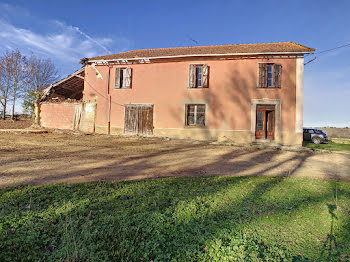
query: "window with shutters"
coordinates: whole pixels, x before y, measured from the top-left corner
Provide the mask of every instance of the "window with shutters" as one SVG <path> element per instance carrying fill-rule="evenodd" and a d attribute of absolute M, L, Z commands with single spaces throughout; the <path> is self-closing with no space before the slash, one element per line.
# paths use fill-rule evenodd
<path fill-rule="evenodd" d="M 282 67 L 280 64 L 268 63 L 259 63 L 259 83 L 258 87 L 261 88 L 280 88 L 281 86 L 281 77 Z"/>
<path fill-rule="evenodd" d="M 117 89 L 124 89 L 131 88 L 131 68 L 129 67 L 117 67 L 115 71 L 115 83 L 114 88 Z"/>
<path fill-rule="evenodd" d="M 186 107 L 186 125 L 189 126 L 205 126 L 205 104 L 187 104 Z"/>
<path fill-rule="evenodd" d="M 208 87 L 208 66 L 205 64 L 190 64 L 189 69 L 189 88 L 204 88 Z"/>

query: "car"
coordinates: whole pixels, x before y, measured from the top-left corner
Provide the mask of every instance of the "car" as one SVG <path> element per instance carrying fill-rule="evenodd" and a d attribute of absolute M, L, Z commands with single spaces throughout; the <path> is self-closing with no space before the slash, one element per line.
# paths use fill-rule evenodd
<path fill-rule="evenodd" d="M 328 137 L 326 133 L 321 130 L 317 129 L 305 128 L 303 130 L 303 140 L 307 142 L 313 142 L 314 144 L 318 144 L 326 142 L 328 142 Z"/>

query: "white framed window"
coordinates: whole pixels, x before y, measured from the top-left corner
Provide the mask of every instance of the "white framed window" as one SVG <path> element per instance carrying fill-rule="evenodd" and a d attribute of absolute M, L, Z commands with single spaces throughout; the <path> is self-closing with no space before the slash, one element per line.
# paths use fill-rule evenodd
<path fill-rule="evenodd" d="M 204 127 L 205 125 L 205 117 L 206 105 L 204 104 L 186 104 L 186 126 L 195 126 Z"/>

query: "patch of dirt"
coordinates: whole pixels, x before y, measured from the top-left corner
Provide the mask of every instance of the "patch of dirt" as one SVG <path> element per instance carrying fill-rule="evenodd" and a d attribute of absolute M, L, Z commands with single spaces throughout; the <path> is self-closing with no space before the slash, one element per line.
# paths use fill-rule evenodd
<path fill-rule="evenodd" d="M 24 129 L 29 127 L 32 125 L 32 121 L 27 119 L 22 120 L 10 120 L 6 119 L 8 120 L 0 120 L 0 129 Z"/>
<path fill-rule="evenodd" d="M 185 141 L 150 138 L 126 137 L 99 135 L 85 135 L 70 133 L 52 133 L 43 134 L 24 134 L 2 133 L 0 137 L 0 188 L 22 184 L 31 184 L 35 185 L 62 182 L 82 182 L 104 180 L 133 180 L 180 176 L 201 176 L 205 175 L 224 176 L 305 176 L 314 178 L 339 179 L 350 181 L 350 154 L 297 152 L 292 152 L 270 149 L 258 149 L 250 147 L 239 147 L 223 145 L 215 145 L 204 142 Z"/>

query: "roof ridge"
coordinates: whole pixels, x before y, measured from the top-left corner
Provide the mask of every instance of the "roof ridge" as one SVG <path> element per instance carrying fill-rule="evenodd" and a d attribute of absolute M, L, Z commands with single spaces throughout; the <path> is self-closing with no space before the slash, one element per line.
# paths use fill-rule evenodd
<path fill-rule="evenodd" d="M 137 49 L 121 52 L 116 53 L 112 54 L 109 54 L 107 55 L 123 54 L 136 51 L 141 51 L 160 50 L 164 50 L 178 48 L 194 48 L 213 47 L 220 47 L 231 46 L 250 45 L 257 45 L 276 44 L 285 44 L 290 43 L 301 46 L 301 47 L 308 48 L 308 47 L 298 44 L 294 42 L 288 41 L 290 42 L 287 41 L 283 42 L 278 42 L 260 43 L 252 43 L 238 44 L 234 44 L 216 45 L 210 45 L 196 46 L 170 47 L 151 48 Z"/>
<path fill-rule="evenodd" d="M 291 52 L 298 53 L 296 52 L 310 53 L 316 50 L 311 48 L 289 41 L 291 42 L 281 42 L 259 43 L 237 44 L 218 45 L 196 46 L 174 47 L 149 48 L 132 50 L 111 54 L 99 56 L 91 57 L 90 60 L 98 59 L 133 58 L 144 57 L 148 57 L 167 56 L 165 57 L 184 55 L 213 54 L 245 53 L 257 52 L 256 53 L 262 52 L 264 53 L 271 52 Z"/>

